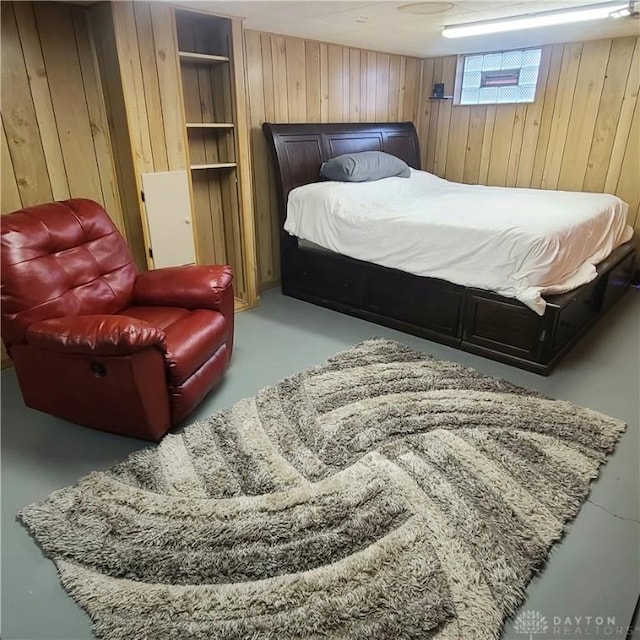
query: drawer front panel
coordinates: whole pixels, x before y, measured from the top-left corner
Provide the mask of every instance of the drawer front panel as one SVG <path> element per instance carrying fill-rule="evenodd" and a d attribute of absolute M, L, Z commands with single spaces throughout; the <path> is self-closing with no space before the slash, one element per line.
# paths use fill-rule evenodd
<path fill-rule="evenodd" d="M 436 331 L 449 336 L 457 335 L 462 303 L 462 292 L 448 283 L 411 276 L 405 273 L 396 273 L 385 270 L 378 270 L 371 276 L 369 308 L 375 312 L 405 322 Z"/>
<path fill-rule="evenodd" d="M 546 334 L 545 327 L 546 321 L 544 316 L 539 316 L 531 310 L 518 303 L 511 304 L 474 294 L 469 292 L 466 304 L 465 322 L 463 332 L 463 341 L 514 356 L 534 360 L 539 359 Z"/>
<path fill-rule="evenodd" d="M 611 270 L 606 278 L 606 287 L 604 291 L 603 302 L 603 307 L 606 308 L 618 299 L 625 291 L 629 285 L 635 272 L 636 266 L 636 254 L 630 254 Z"/>
<path fill-rule="evenodd" d="M 296 287 L 312 294 L 332 301 L 360 306 L 364 303 L 366 288 L 365 277 L 357 267 L 337 257 L 319 255 L 313 252 L 299 253 L 295 262 L 294 275 Z"/>
<path fill-rule="evenodd" d="M 586 325 L 590 323 L 597 315 L 597 306 L 594 301 L 594 289 L 591 287 L 584 287 L 582 291 L 574 297 L 572 301 L 561 309 L 559 313 L 552 347 L 554 352 L 561 347 Z"/>

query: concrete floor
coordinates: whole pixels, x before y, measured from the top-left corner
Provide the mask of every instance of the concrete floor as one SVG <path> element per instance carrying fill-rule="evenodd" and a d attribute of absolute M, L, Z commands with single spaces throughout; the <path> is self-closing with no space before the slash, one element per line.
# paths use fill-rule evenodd
<path fill-rule="evenodd" d="M 282 378 L 321 362 L 332 354 L 362 340 L 376 336 L 391 338 L 440 358 L 457 361 L 482 371 L 625 420 L 630 426 L 593 487 L 593 491 L 563 541 L 554 547 L 545 570 L 530 583 L 522 610 L 536 611 L 548 620 L 547 634 L 532 634 L 536 638 L 625 638 L 640 588 L 639 462 L 640 446 L 640 291 L 632 289 L 548 378 L 545 378 L 282 296 L 278 289 L 265 292 L 260 308 L 237 315 L 236 346 L 233 364 L 220 387 L 193 413 L 193 419 L 202 418 Z M 146 443 L 83 428 L 23 407 L 13 370 L 2 371 L 2 637 L 6 640 L 89 640 L 92 636 L 88 617 L 60 588 L 55 569 L 15 519 L 16 512 L 25 505 L 45 498 L 51 491 L 73 483 L 90 471 L 107 468 Z M 508 624 L 502 639 L 529 638 Z M 585 616 L 604 617 L 604 625 L 585 622 Z"/>

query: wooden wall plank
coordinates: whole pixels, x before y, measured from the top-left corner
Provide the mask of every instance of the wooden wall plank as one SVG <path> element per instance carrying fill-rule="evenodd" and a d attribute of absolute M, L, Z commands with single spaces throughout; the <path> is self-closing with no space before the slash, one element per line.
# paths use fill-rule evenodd
<path fill-rule="evenodd" d="M 636 103 L 634 113 L 619 177 L 615 191 L 617 195 L 629 204 L 628 222 L 636 227 L 636 231 L 640 231 L 640 221 L 637 220 L 638 208 L 640 204 L 640 99 L 636 99 Z"/>
<path fill-rule="evenodd" d="M 57 125 L 53 109 L 48 79 L 37 27 L 32 2 L 15 2 L 13 6 L 33 101 L 51 187 L 53 200 L 63 200 L 70 197 L 69 185 L 59 140 Z"/>
<path fill-rule="evenodd" d="M 289 120 L 292 122 L 304 122 L 306 117 L 306 69 L 305 44 L 304 39 L 288 37 L 286 40 L 286 64 L 287 86 L 287 97 L 289 112 Z"/>
<path fill-rule="evenodd" d="M 1 123 L 1 145 L 0 168 L 1 173 L 0 186 L 0 213 L 8 213 L 20 209 L 22 204 L 14 170 L 9 150 L 3 122 Z"/>
<path fill-rule="evenodd" d="M 466 143 L 466 152 L 463 175 L 461 181 L 470 184 L 477 184 L 479 180 L 480 168 L 485 124 L 487 116 L 487 106 L 479 108 L 470 108 L 469 125 Z"/>
<path fill-rule="evenodd" d="M 427 140 L 426 141 L 426 151 L 425 162 L 423 166 L 424 170 L 435 173 L 436 152 L 438 139 L 437 135 L 439 128 L 439 113 L 442 102 L 438 100 L 430 100 L 431 108 L 425 112 L 425 116 L 429 119 Z M 442 82 L 443 68 L 443 58 L 439 58 L 434 61 L 432 78 L 433 84 Z M 426 93 L 427 97 L 431 95 L 431 91 L 429 88 Z M 424 137 L 419 139 L 423 141 Z"/>
<path fill-rule="evenodd" d="M 361 59 L 361 52 L 357 49 L 348 49 L 349 57 L 349 105 L 348 120 L 356 122 L 360 120 L 361 102 L 361 75 L 360 71 Z"/>
<path fill-rule="evenodd" d="M 286 90 L 287 84 L 286 51 L 286 38 L 283 36 L 273 36 L 271 39 L 271 48 L 273 68 L 274 98 L 274 116 L 277 122 L 289 122 L 289 111 L 288 98 Z"/>
<path fill-rule="evenodd" d="M 396 55 L 391 55 L 389 61 L 389 77 L 387 85 L 388 89 L 387 119 L 394 122 L 398 121 L 401 110 L 400 105 L 400 99 L 404 100 L 403 92 L 401 90 L 400 67 L 401 69 L 401 57 Z"/>
<path fill-rule="evenodd" d="M 87 151 L 93 151 L 92 129 L 87 106 L 71 14 L 71 5 L 60 7 L 47 2 L 34 4 L 36 19 L 44 56 L 46 61 L 49 84 L 62 152 L 65 162 L 70 193 L 83 193 L 87 197 L 100 201 L 103 200 L 98 168 L 95 154 Z"/>
<path fill-rule="evenodd" d="M 247 61 L 247 86 L 249 95 L 253 96 L 249 108 L 251 144 L 254 174 L 253 187 L 253 197 L 255 213 L 256 229 L 260 229 L 261 233 L 257 235 L 258 277 L 260 282 L 268 283 L 277 279 L 274 270 L 274 258 L 272 249 L 271 200 L 269 196 L 271 189 L 268 152 L 261 126 L 266 119 L 264 101 L 264 80 L 260 34 L 252 31 L 247 31 L 245 35 L 245 57 Z M 314 100 L 308 91 L 306 93 L 307 107 L 317 111 L 319 120 L 319 92 Z M 309 62 L 309 52 L 313 58 L 313 50 L 305 49 L 306 62 Z M 319 65 L 319 48 L 315 47 L 315 58 Z M 308 64 L 306 72 L 310 73 Z"/>
<path fill-rule="evenodd" d="M 556 98 L 551 126 L 550 137 L 551 142 L 548 148 L 542 180 L 542 189 L 557 189 L 567 135 L 568 127 L 572 112 L 573 100 L 578 74 L 582 49 L 582 43 L 565 44 L 561 70 L 561 83 Z"/>
<path fill-rule="evenodd" d="M 444 177 L 446 173 L 447 150 L 452 106 L 452 100 L 439 101 L 437 121 L 436 146 L 433 168 L 433 172 L 440 177 Z M 453 87 L 455 75 L 457 56 L 448 56 L 443 59 L 442 64 L 441 79 L 437 81 L 434 77 L 434 82 L 442 81 L 445 85 L 445 94 L 450 95 L 453 91 Z"/>
<path fill-rule="evenodd" d="M 435 103 L 429 99 L 433 79 L 434 67 L 434 61 L 431 59 L 422 61 L 419 66 L 418 86 L 415 117 L 411 120 L 415 122 L 418 136 L 421 143 L 420 147 L 421 153 L 421 169 L 426 170 L 430 120 L 431 109 Z M 403 119 L 406 120 L 406 110 Z"/>
<path fill-rule="evenodd" d="M 539 133 L 536 147 L 530 186 L 537 189 L 541 187 L 549 145 L 556 98 L 560 83 L 560 76 L 564 51 L 564 45 L 553 45 L 551 49 L 550 67 L 544 94 L 536 98 L 543 101 Z"/>
<path fill-rule="evenodd" d="M 111 4 L 100 3 L 88 8 L 87 15 L 89 26 L 89 36 L 97 58 L 105 103 L 110 129 L 112 144 L 112 154 L 118 183 L 125 229 L 125 236 L 133 254 L 134 259 L 139 269 L 144 270 L 147 266 L 147 252 L 140 210 L 139 184 L 132 150 L 129 140 L 129 125 L 122 87 L 115 31 Z"/>
<path fill-rule="evenodd" d="M 616 189 L 623 162 L 630 131 L 632 124 L 636 103 L 640 89 L 640 37 L 636 42 L 635 50 L 623 99 L 608 167 L 604 188 L 605 192 L 612 192 Z"/>
<path fill-rule="evenodd" d="M 151 8 L 151 17 L 155 49 L 154 54 L 163 116 L 162 120 L 167 157 L 168 167 L 170 171 L 187 169 L 186 140 L 184 124 L 185 120 L 184 108 L 180 91 L 176 91 L 176 87 L 180 85 L 180 68 L 178 59 L 175 54 L 177 46 L 177 40 L 172 7 L 159 3 L 152 3 Z"/>
<path fill-rule="evenodd" d="M 404 84 L 404 101 L 400 116 L 402 121 L 418 122 L 418 110 L 421 103 L 420 98 L 422 86 L 422 77 L 423 69 L 420 59 L 404 57 L 402 59 L 405 65 Z"/>
<path fill-rule="evenodd" d="M 321 122 L 321 84 L 319 80 L 320 76 L 320 43 L 315 41 L 304 40 L 305 54 L 305 64 L 306 76 L 305 80 L 306 98 L 306 116 L 308 122 Z M 247 51 L 247 63 L 255 65 L 257 67 L 253 52 Z M 250 95 L 260 96 L 254 92 L 252 95 L 250 90 Z M 246 32 L 247 37 L 252 32 Z M 254 99 L 259 100 L 259 96 Z"/>
<path fill-rule="evenodd" d="M 142 67 L 134 11 L 134 3 L 129 0 L 111 3 L 113 15 L 120 68 L 120 77 L 130 125 L 129 130 L 137 172 L 136 178 L 139 184 L 141 173 L 152 173 L 155 168 L 154 163 L 144 87 Z"/>
<path fill-rule="evenodd" d="M 12 3 L 2 3 L 0 24 L 2 47 L 1 70 L 1 80 L 2 88 L 0 108 L 2 112 L 6 137 L 22 205 L 27 206 L 51 201 L 53 196 L 35 110 L 14 14 Z"/>
<path fill-rule="evenodd" d="M 349 48 L 343 46 L 342 57 L 342 115 L 342 121 L 350 121 L 350 57 Z"/>
<path fill-rule="evenodd" d="M 97 59 L 95 49 L 90 40 L 85 11 L 79 7 L 72 7 L 72 16 L 84 89 L 99 177 L 102 193 L 102 204 L 120 231 L 124 235 L 126 231 L 119 189 L 113 157 L 111 138 L 105 104 L 105 100 L 99 75 Z"/>
<path fill-rule="evenodd" d="M 156 62 L 154 34 L 152 23 L 150 4 L 145 2 L 135 2 L 133 6 L 134 17 L 139 51 L 145 102 L 148 121 L 149 135 L 154 169 L 159 172 L 168 171 L 168 162 L 164 132 L 163 112 L 161 100 L 157 67 Z"/>
<path fill-rule="evenodd" d="M 84 8 L 64 3 L 23 3 L 3 3 L 3 39 L 2 43 L 3 91 L 2 110 L 11 170 L 25 205 L 76 197 L 89 197 L 103 204 L 120 230 L 125 230 L 107 117 L 96 55 L 90 37 Z"/>
<path fill-rule="evenodd" d="M 233 102 L 235 106 L 236 159 L 237 163 L 236 186 L 238 196 L 237 215 L 239 230 L 236 237 L 240 243 L 242 254 L 242 263 L 244 278 L 244 293 L 243 300 L 251 306 L 259 300 L 258 280 L 257 250 L 255 234 L 255 215 L 252 197 L 253 166 L 251 155 L 248 92 L 245 74 L 246 64 L 241 20 L 235 18 L 231 23 L 231 37 L 230 47 L 232 82 L 230 86 L 233 94 Z M 304 78 L 304 70 L 300 70 L 301 83 Z M 302 105 L 306 103 L 306 97 L 301 98 Z"/>
<path fill-rule="evenodd" d="M 596 40 L 583 44 L 573 103 L 577 107 L 571 112 L 568 124 L 566 142 L 557 185 L 559 189 L 572 190 L 580 190 L 583 184 L 593 137 L 611 46 L 611 40 Z"/>
<path fill-rule="evenodd" d="M 406 88 L 406 66 L 407 59 L 402 55 L 399 59 L 399 68 L 400 66 L 399 75 L 398 102 L 398 111 L 396 118 L 400 119 L 404 119 L 404 107 Z"/>
<path fill-rule="evenodd" d="M 447 144 L 446 169 L 445 175 L 446 179 L 459 182 L 463 180 L 470 115 L 471 108 L 467 106 L 454 106 L 451 111 L 450 123 Z"/>
<path fill-rule="evenodd" d="M 514 123 L 511 138 L 511 142 L 506 174 L 505 186 L 510 187 L 516 186 L 517 175 L 519 167 L 520 155 L 525 124 L 525 119 L 527 108 L 527 104 L 518 104 L 515 110 Z"/>
<path fill-rule="evenodd" d="M 493 136 L 491 144 L 491 151 L 487 181 L 487 184 L 495 186 L 506 186 L 509 157 L 511 151 L 513 131 L 516 113 L 516 104 L 505 104 L 496 106 L 496 115 Z"/>
<path fill-rule="evenodd" d="M 495 127 L 497 105 L 488 105 L 484 126 L 482 148 L 480 160 L 478 180 L 478 184 L 488 184 L 488 177 L 491 155 L 492 143 Z"/>
<path fill-rule="evenodd" d="M 376 53 L 376 74 L 375 97 L 375 121 L 380 122 L 387 122 L 389 119 L 389 90 L 390 54 Z"/>
<path fill-rule="evenodd" d="M 376 118 L 377 92 L 376 94 L 378 70 L 377 69 L 378 60 L 375 52 L 367 51 L 366 54 L 366 92 L 363 97 L 365 101 L 365 121 L 370 122 L 374 122 Z"/>
<path fill-rule="evenodd" d="M 226 254 L 223 241 L 221 250 L 215 243 L 216 235 L 213 228 L 213 220 L 222 220 L 222 207 L 220 203 L 219 188 L 213 198 L 210 192 L 209 178 L 206 171 L 194 171 L 191 176 L 193 199 L 193 213 L 194 223 L 197 230 L 197 257 L 199 262 L 205 264 L 226 263 Z"/>
<path fill-rule="evenodd" d="M 515 187 L 529 187 L 531 183 L 535 161 L 537 144 L 539 138 L 549 74 L 551 63 L 552 47 L 547 46 L 542 50 L 538 84 L 535 101 L 527 105 L 519 157 Z"/>
<path fill-rule="evenodd" d="M 328 44 L 320 43 L 320 76 L 319 81 L 321 98 L 320 113 L 320 121 L 325 122 L 329 119 L 329 100 L 330 98 L 329 77 Z"/>
<path fill-rule="evenodd" d="M 639 39 L 632 37 L 615 39 L 612 43 L 602 91 L 593 137 L 582 188 L 583 191 L 601 191 L 604 187 L 608 168 L 620 116 L 620 112 L 634 54 L 636 43 Z M 640 54 L 639 50 L 636 55 L 636 62 Z M 640 71 L 636 70 L 636 77 Z"/>
<path fill-rule="evenodd" d="M 270 122 L 276 122 L 276 110 L 275 106 L 273 64 L 271 53 L 271 38 L 267 35 L 263 34 L 261 37 L 261 47 L 262 71 L 264 79 L 263 86 L 263 94 L 265 114 L 266 120 Z"/>
<path fill-rule="evenodd" d="M 327 48 L 328 80 L 328 120 L 334 122 L 339 122 L 343 120 L 343 86 L 342 77 L 344 72 L 342 51 L 343 47 L 336 45 L 329 44 Z"/>

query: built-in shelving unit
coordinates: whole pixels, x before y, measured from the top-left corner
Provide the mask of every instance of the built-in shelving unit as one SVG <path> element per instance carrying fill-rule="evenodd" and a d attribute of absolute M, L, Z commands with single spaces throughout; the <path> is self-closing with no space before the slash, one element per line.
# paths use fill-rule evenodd
<path fill-rule="evenodd" d="M 178 8 L 174 9 L 187 143 L 187 150 L 197 254 L 199 263 L 230 264 L 234 271 L 234 289 L 237 300 L 252 306 L 257 298 L 255 267 L 255 247 L 250 186 L 248 135 L 243 118 L 239 116 L 238 95 L 244 100 L 244 79 L 241 23 L 201 12 Z"/>

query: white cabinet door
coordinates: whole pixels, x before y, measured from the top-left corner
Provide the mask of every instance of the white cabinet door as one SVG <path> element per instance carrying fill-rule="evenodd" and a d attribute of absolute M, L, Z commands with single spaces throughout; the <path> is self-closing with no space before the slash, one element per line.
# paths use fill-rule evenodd
<path fill-rule="evenodd" d="M 142 174 L 142 181 L 147 220 L 152 252 L 154 268 L 192 264 L 196 261 L 187 171 L 173 171 Z"/>

